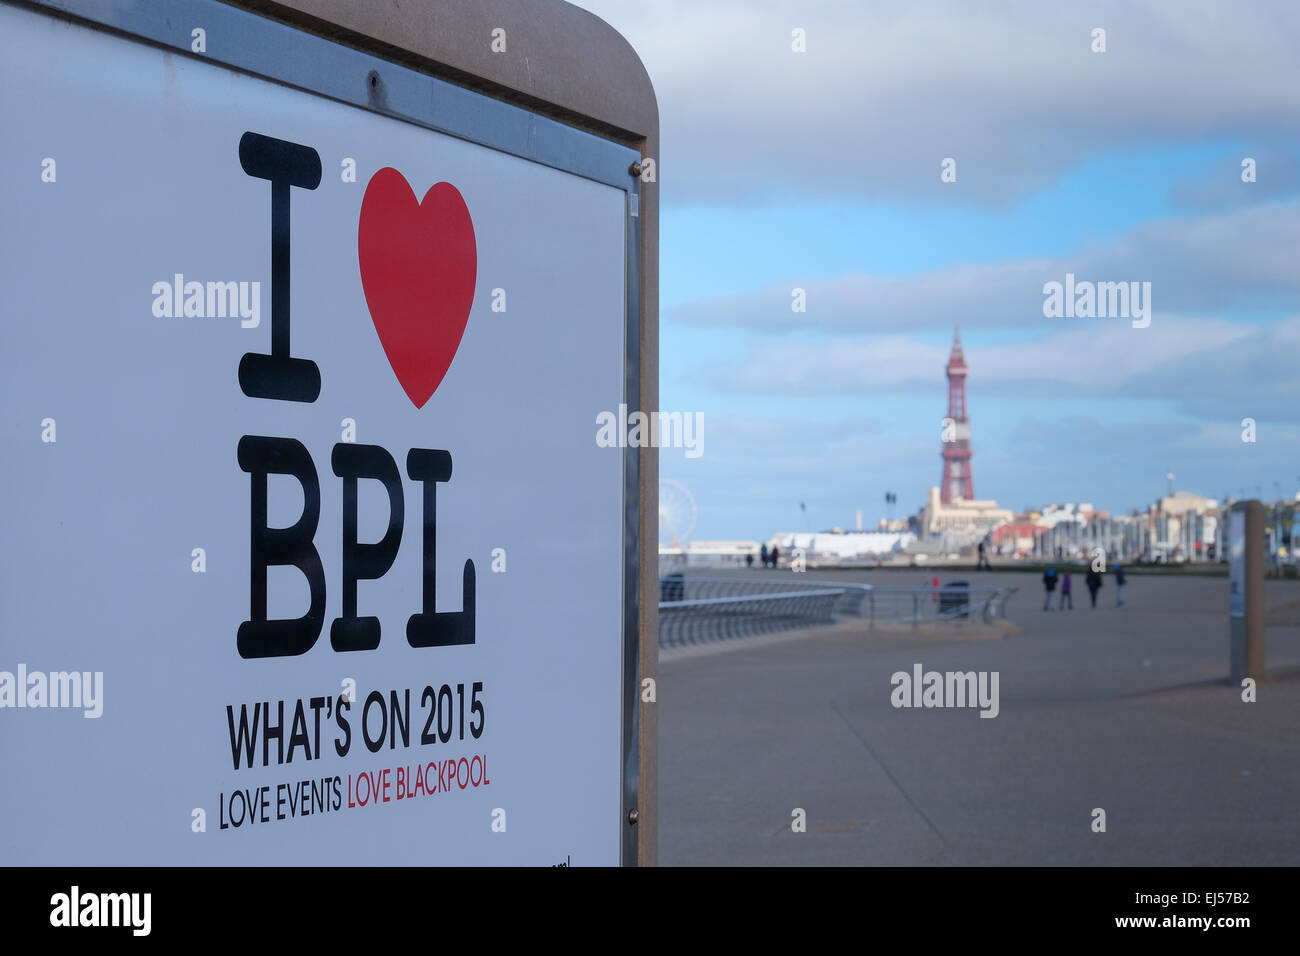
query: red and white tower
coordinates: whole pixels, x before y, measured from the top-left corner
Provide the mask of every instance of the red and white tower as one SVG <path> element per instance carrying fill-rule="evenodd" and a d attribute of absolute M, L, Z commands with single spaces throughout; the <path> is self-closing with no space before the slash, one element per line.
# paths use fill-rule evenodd
<path fill-rule="evenodd" d="M 974 499 L 973 480 L 971 470 L 970 426 L 966 408 L 966 378 L 968 369 L 963 356 L 958 330 L 955 328 L 952 348 L 946 370 L 948 381 L 948 417 L 943 423 L 942 441 L 943 474 L 940 489 L 940 500 L 946 504 L 957 498 Z"/>

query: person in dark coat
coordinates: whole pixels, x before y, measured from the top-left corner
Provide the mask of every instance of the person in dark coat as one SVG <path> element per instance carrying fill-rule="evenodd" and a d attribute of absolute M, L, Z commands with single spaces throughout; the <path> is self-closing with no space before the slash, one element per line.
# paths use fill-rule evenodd
<path fill-rule="evenodd" d="M 1055 590 L 1057 582 L 1057 573 L 1054 568 L 1048 568 L 1043 575 L 1043 581 L 1045 589 L 1045 598 L 1044 611 L 1051 611 L 1052 596 Z"/>
<path fill-rule="evenodd" d="M 775 545 L 771 548 L 770 557 L 771 562 L 774 569 L 778 567 L 779 555 L 779 548 Z"/>
<path fill-rule="evenodd" d="M 1102 576 L 1100 572 L 1094 569 L 1090 569 L 1086 577 L 1086 584 L 1090 594 L 1092 606 L 1095 610 L 1098 590 L 1102 587 Z"/>
<path fill-rule="evenodd" d="M 1126 579 L 1124 571 L 1120 564 L 1115 564 L 1113 569 L 1115 577 L 1117 600 L 1117 606 L 1122 606 L 1124 603 L 1124 595 L 1123 591 Z"/>

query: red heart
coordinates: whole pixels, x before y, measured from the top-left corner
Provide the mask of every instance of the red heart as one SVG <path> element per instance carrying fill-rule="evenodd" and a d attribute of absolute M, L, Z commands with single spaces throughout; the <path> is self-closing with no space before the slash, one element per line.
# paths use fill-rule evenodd
<path fill-rule="evenodd" d="M 462 340 L 473 299 L 476 282 L 477 255 L 473 223 L 461 193 L 451 183 L 436 182 L 419 202 L 403 175 L 393 168 L 382 168 L 370 179 L 363 198 L 358 227 L 358 253 L 363 292 L 382 346 L 399 383 L 415 406 L 421 409 L 442 382 Z"/>

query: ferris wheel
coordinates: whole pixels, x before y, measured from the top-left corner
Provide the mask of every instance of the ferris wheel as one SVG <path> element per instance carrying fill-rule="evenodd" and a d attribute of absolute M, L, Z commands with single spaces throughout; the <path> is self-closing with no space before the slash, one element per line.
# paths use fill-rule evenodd
<path fill-rule="evenodd" d="M 685 548 L 694 530 L 698 516 L 698 511 L 694 498 L 684 485 L 670 479 L 661 479 L 658 486 L 659 504 L 659 542 L 661 547 L 678 548 Z"/>

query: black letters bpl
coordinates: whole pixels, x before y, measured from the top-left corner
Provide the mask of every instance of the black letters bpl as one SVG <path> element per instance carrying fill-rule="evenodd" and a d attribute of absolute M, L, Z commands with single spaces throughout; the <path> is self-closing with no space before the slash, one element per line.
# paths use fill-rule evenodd
<path fill-rule="evenodd" d="M 250 618 L 238 628 L 237 647 L 242 658 L 302 655 L 314 646 L 323 628 L 326 597 L 325 573 L 314 539 L 319 521 L 321 499 L 318 474 L 307 447 L 295 439 L 244 435 L 238 443 L 238 466 L 251 476 L 250 537 Z M 331 457 L 332 472 L 343 480 L 342 615 L 331 623 L 330 640 L 335 651 L 372 650 L 380 644 L 380 619 L 358 616 L 358 581 L 382 578 L 396 560 L 404 525 L 405 505 L 400 472 L 392 456 L 380 446 L 340 443 L 334 446 Z M 316 189 L 322 176 L 319 157 L 315 149 L 246 131 L 239 144 L 240 165 L 248 175 L 270 181 L 272 194 L 271 354 L 245 353 L 238 368 L 241 388 L 248 397 L 312 403 L 320 396 L 320 372 L 315 362 L 290 356 L 290 187 Z M 413 648 L 475 644 L 475 572 L 472 560 L 466 559 L 463 574 L 463 611 L 438 613 L 435 608 L 436 548 L 436 484 L 451 480 L 452 458 L 446 450 L 410 449 L 406 463 L 407 476 L 423 487 L 422 609 L 407 620 L 407 641 Z M 310 607 L 301 618 L 267 620 L 268 568 L 291 565 L 302 571 L 310 588 Z M 387 530 L 379 543 L 358 542 L 358 482 L 363 479 L 379 481 L 387 493 L 390 511 Z M 290 528 L 268 527 L 268 477 L 271 473 L 294 477 L 303 488 L 303 514 Z"/>
<path fill-rule="evenodd" d="M 324 571 L 313 541 L 320 514 L 320 490 L 315 468 L 307 449 L 296 439 L 245 435 L 238 442 L 238 460 L 240 469 L 251 474 L 250 540 L 251 545 L 250 618 L 238 628 L 237 644 L 241 657 L 288 656 L 305 653 L 315 644 L 323 624 L 326 592 Z M 305 574 L 310 588 L 310 608 L 302 618 L 287 620 L 267 620 L 267 568 L 272 565 L 294 565 Z M 270 473 L 290 475 L 298 480 L 303 490 L 304 506 L 300 519 L 288 529 L 268 528 L 268 477 Z"/>

